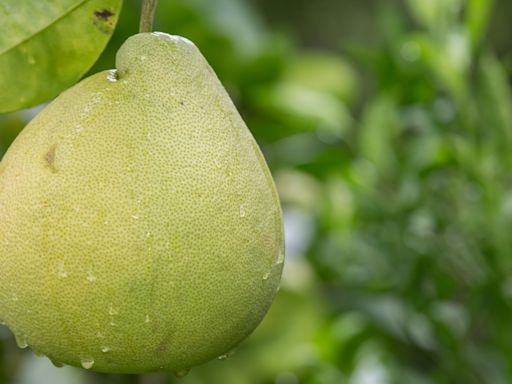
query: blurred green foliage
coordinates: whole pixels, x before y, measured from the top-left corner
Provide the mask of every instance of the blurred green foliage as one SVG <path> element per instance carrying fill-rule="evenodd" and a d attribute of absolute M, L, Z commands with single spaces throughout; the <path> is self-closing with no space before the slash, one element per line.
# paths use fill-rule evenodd
<path fill-rule="evenodd" d="M 510 84 L 512 44 L 504 38 L 512 11 L 509 1 L 475 0 L 333 1 L 318 2 L 218 0 L 160 1 L 155 29 L 186 36 L 198 45 L 227 88 L 265 154 L 275 176 L 285 212 L 287 259 L 281 291 L 261 327 L 230 356 L 196 368 L 179 382 L 186 384 L 259 384 L 508 383 L 512 381 L 512 329 L 508 326 L 512 313 L 512 184 L 512 96 Z M 0 383 L 169 383 L 177 380 L 168 375 L 120 376 L 96 374 L 73 368 L 54 369 L 45 359 L 17 349 L 9 332 L 0 326 Z M 128 35 L 138 32 L 138 3 L 126 0 L 117 31 L 92 72 L 114 66 L 115 51 Z M 19 131 L 39 108 L 0 116 L 0 155 Z"/>

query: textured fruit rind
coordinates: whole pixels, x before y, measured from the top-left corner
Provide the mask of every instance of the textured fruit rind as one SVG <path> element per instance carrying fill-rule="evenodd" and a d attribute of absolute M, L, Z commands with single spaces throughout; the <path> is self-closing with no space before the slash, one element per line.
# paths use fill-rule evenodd
<path fill-rule="evenodd" d="M 117 69 L 90 76 L 58 97 L 21 132 L 0 164 L 0 316 L 20 339 L 57 362 L 90 368 L 97 371 L 130 373 L 160 370 L 181 371 L 227 352 L 252 332 L 267 311 L 278 288 L 283 264 L 283 230 L 278 197 L 269 171 L 254 140 L 213 71 L 194 45 L 184 38 L 156 33 L 131 36 L 117 53 Z"/>

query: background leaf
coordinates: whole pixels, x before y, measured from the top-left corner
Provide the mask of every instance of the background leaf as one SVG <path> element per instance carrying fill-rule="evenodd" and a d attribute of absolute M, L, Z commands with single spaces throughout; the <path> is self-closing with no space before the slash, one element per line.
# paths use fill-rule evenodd
<path fill-rule="evenodd" d="M 29 0 L 4 0 L 0 4 L 0 113 L 32 106 L 54 97 L 77 81 L 94 63 L 104 48 L 113 32 L 121 7 L 122 0 L 54 0 L 37 2 Z"/>

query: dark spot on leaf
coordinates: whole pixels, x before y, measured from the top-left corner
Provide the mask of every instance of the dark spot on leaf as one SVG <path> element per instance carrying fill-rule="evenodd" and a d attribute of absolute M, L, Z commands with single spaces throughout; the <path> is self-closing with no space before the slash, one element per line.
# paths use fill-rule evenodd
<path fill-rule="evenodd" d="M 112 34 L 114 27 L 115 19 L 113 16 L 116 14 L 110 9 L 101 9 L 93 12 L 93 24 L 103 33 L 110 35 Z"/>
<path fill-rule="evenodd" d="M 58 172 L 57 171 L 57 170 L 54 163 L 55 163 L 55 157 L 56 149 L 56 145 L 53 145 L 44 156 L 44 159 L 46 163 L 46 166 L 54 173 Z"/>
<path fill-rule="evenodd" d="M 115 14 L 110 10 L 108 9 L 104 9 L 102 10 L 98 10 L 94 11 L 94 15 L 98 18 L 104 20 L 109 20 L 107 19 Z"/>
<path fill-rule="evenodd" d="M 184 104 L 184 102 L 183 101 L 178 102 L 181 103 L 179 104 L 183 106 Z"/>

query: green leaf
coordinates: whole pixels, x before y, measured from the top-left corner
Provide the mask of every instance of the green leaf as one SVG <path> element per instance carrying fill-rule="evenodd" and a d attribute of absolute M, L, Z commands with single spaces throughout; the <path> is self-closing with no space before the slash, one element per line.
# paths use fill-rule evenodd
<path fill-rule="evenodd" d="M 347 102 L 353 101 L 357 94 L 359 88 L 355 71 L 340 55 L 331 54 L 327 52 L 310 52 L 297 55 L 288 64 L 288 68 L 285 69 L 284 77 L 286 81 L 307 87 L 312 90 L 332 94 Z"/>
<path fill-rule="evenodd" d="M 120 12 L 122 0 L 51 0 L 43 1 L 21 0 L 1 0 L 0 5 L 0 112 L 6 112 L 33 106 L 54 97 L 77 81 L 94 63 L 111 37 Z"/>
<path fill-rule="evenodd" d="M 474 46 L 480 43 L 487 29 L 489 22 L 494 3 L 494 0 L 470 0 L 467 7 L 465 21 L 466 27 L 469 33 L 470 39 L 473 45 Z"/>
<path fill-rule="evenodd" d="M 442 35 L 452 27 L 458 23 L 459 14 L 464 3 L 464 0 L 409 0 L 408 4 L 412 14 L 417 20 L 432 32 L 439 36 Z"/>
<path fill-rule="evenodd" d="M 396 103 L 389 96 L 383 95 L 370 103 L 365 109 L 359 131 L 360 154 L 370 161 L 378 168 L 383 171 L 387 171 L 393 168 L 397 163 L 396 152 L 397 144 L 396 144 L 400 131 L 400 122 Z"/>

